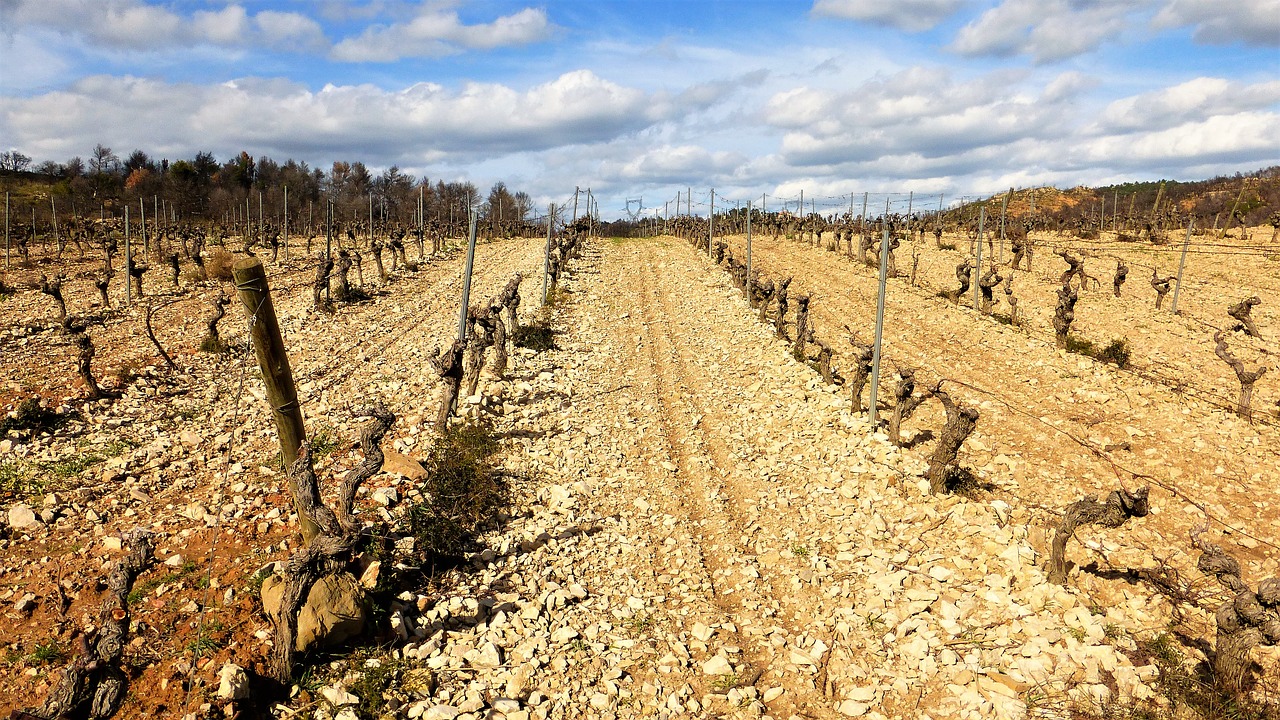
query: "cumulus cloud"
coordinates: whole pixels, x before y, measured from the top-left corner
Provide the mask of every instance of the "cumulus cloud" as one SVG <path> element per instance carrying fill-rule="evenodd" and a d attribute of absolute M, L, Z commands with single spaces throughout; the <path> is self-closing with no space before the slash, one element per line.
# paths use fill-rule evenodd
<path fill-rule="evenodd" d="M 899 0 L 895 2 L 885 2 L 881 0 L 816 0 L 811 11 L 814 15 L 867 22 L 873 24 L 893 27 L 911 32 L 919 32 L 931 29 L 949 17 L 966 4 L 968 0 Z"/>
<path fill-rule="evenodd" d="M 1280 46 L 1280 0 L 1237 0 L 1227 3 L 1210 0 L 1168 0 L 1167 4 L 1155 16 L 1153 23 L 1156 28 L 1188 26 L 1193 27 L 1193 37 L 1197 42 L 1219 45 L 1239 42 L 1262 46 Z"/>
<path fill-rule="evenodd" d="M 644 92 L 615 84 L 584 70 L 566 73 L 548 82 L 521 90 L 498 84 L 470 83 L 456 90 L 425 82 L 390 92 L 370 85 L 328 85 L 318 91 L 284 80 L 245 79 L 214 85 L 179 84 L 129 77 L 94 76 L 80 80 L 67 89 L 26 98 L 0 98 L 0 133 L 34 156 L 58 158 L 81 154 L 98 142 L 114 146 L 147 148 L 159 154 L 187 155 L 204 148 L 227 154 L 241 150 L 307 158 L 352 156 L 373 164 L 453 157 L 477 159 L 509 153 L 532 152 L 570 144 L 600 142 L 642 129 L 679 111 L 679 105 Z"/>
<path fill-rule="evenodd" d="M 1046 135 L 1061 122 L 1063 106 L 1069 103 L 1081 81 L 1074 74 L 1056 78 L 1040 96 L 1021 91 L 1018 74 L 997 73 L 958 83 L 946 69 L 916 67 L 841 93 L 803 88 L 777 94 L 769 101 L 765 114 L 766 121 L 785 130 L 781 146 L 784 157 L 793 165 L 806 166 L 868 160 L 886 155 L 915 154 L 925 158 L 953 156 L 979 148 L 1006 144 L 1022 138 Z"/>
<path fill-rule="evenodd" d="M 41 28 L 83 38 L 91 44 L 109 49 L 152 50 L 198 44 L 240 48 L 258 46 L 300 51 L 313 50 L 328 43 L 319 24 L 302 14 L 266 10 L 251 16 L 242 5 L 230 4 L 219 10 L 199 10 L 188 16 L 179 15 L 165 6 L 149 4 L 140 0 L 3 0 L 3 15 L 7 29 L 11 31 L 25 27 Z"/>
<path fill-rule="evenodd" d="M 1246 84 L 1213 77 L 1200 77 L 1166 88 L 1121 99 L 1109 104 L 1101 114 L 1099 123 L 1102 130 L 1124 132 L 1139 130 L 1157 130 L 1176 127 L 1191 122 L 1200 122 L 1212 117 L 1266 109 L 1280 104 L 1280 81 Z"/>
<path fill-rule="evenodd" d="M 685 182 L 691 177 L 731 172 L 747 160 L 739 153 L 724 151 L 712 151 L 702 147 L 690 145 L 672 146 L 663 145 L 646 150 L 625 161 L 618 164 L 612 175 L 621 179 L 633 181 L 640 180 L 650 183 L 668 183 L 677 184 Z"/>
<path fill-rule="evenodd" d="M 1150 7 L 1152 0 L 1005 0 L 960 29 L 951 47 L 960 54 L 970 56 L 999 56 L 1029 55 L 1039 62 L 1051 62 L 1079 55 L 1095 49 L 1105 42 L 1120 35 L 1130 23 L 1130 14 Z"/>
<path fill-rule="evenodd" d="M 464 24 L 456 12 L 432 5 L 425 5 L 417 16 L 404 23 L 371 26 L 357 37 L 344 39 L 332 48 L 335 59 L 354 62 L 390 62 L 406 57 L 425 57 L 449 55 L 469 49 L 489 49 L 530 44 L 549 39 L 554 29 L 543 9 L 527 8 L 488 23 Z"/>

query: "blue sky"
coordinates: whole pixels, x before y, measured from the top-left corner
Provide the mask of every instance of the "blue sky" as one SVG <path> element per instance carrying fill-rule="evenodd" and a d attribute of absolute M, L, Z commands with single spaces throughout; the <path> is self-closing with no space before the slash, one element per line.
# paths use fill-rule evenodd
<path fill-rule="evenodd" d="M 658 210 L 682 188 L 695 187 L 695 207 L 713 186 L 722 199 L 807 196 L 834 206 L 845 193 L 914 191 L 966 195 L 1039 184 L 1064 186 L 1165 177 L 1191 179 L 1280 164 L 1280 0 L 814 0 L 810 2 L 575 1 L 531 5 L 519 2 L 302 1 L 0 0 L 0 144 L 43 160 L 63 161 L 103 143 L 123 156 L 136 147 L 173 160 L 206 149 L 222 159 L 242 150 L 327 168 L 336 160 L 361 160 L 376 170 L 395 164 L 421 178 L 473 181 L 483 189 L 499 178 L 542 203 L 562 198 L 577 185 L 593 187 L 605 216 L 616 216 L 633 197 Z"/>

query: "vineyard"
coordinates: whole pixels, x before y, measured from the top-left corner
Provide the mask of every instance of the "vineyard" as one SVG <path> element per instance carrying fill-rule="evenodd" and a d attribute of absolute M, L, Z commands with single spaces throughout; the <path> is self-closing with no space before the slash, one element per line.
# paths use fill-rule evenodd
<path fill-rule="evenodd" d="M 0 286 L 0 528 L 3 665 L 0 711 L 17 717 L 602 718 L 700 717 L 787 718 L 1280 718 L 1280 386 L 1276 378 L 1280 257 L 1273 178 L 1167 201 L 1163 185 L 1123 204 L 1103 188 L 1100 214 L 1074 195 L 1045 189 L 922 206 L 913 195 L 847 196 L 829 213 L 739 203 L 609 225 L 574 193 L 537 221 L 430 218 L 423 196 L 405 192 L 395 221 L 372 201 L 286 229 L 237 201 L 205 220 L 159 211 L 145 227 L 122 212 L 31 224 L 17 238 Z"/>

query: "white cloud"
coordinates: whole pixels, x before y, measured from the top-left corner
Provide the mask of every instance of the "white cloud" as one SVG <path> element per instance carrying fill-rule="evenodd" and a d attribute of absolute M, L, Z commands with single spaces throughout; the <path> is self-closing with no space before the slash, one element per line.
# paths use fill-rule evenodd
<path fill-rule="evenodd" d="M 958 83 L 946 69 L 917 67 L 843 92 L 821 91 L 803 88 L 777 95 L 769 101 L 765 121 L 786 130 L 780 147 L 788 163 L 801 166 L 835 164 L 903 154 L 916 154 L 924 158 L 952 156 L 982 147 L 1005 144 L 1026 137 L 1046 135 L 1062 121 L 1063 110 L 1074 97 L 1072 86 L 1082 82 L 1074 73 L 1054 79 L 1040 96 L 1022 92 L 1019 74 L 997 73 Z"/>
<path fill-rule="evenodd" d="M 369 27 L 357 37 L 344 39 L 332 48 L 335 59 L 354 62 L 390 62 L 406 57 L 440 56 L 457 53 L 467 49 L 491 49 L 499 47 L 524 45 L 548 39 L 554 30 L 543 9 L 527 8 L 513 14 L 499 17 L 492 22 L 469 25 L 463 23 L 456 12 L 427 4 L 417 16 L 405 23 Z"/>
<path fill-rule="evenodd" d="M 1158 28 L 1193 26 L 1193 38 L 1200 43 L 1220 45 L 1239 42 L 1263 46 L 1280 46 L 1280 0 L 1234 0 L 1230 3 L 1217 0 L 1168 0 L 1152 22 Z"/>
<path fill-rule="evenodd" d="M 962 55 L 1004 57 L 1018 55 L 1030 55 L 1038 62 L 1051 62 L 1079 55 L 1095 49 L 1105 42 L 1120 35 L 1130 23 L 1129 15 L 1149 7 L 1153 0 L 1005 0 L 960 29 L 951 48 Z"/>
<path fill-rule="evenodd" d="M 725 151 L 710 151 L 703 147 L 690 145 L 674 146 L 663 145 L 646 150 L 626 161 L 617 163 L 612 174 L 619 178 L 632 181 L 641 180 L 650 183 L 682 183 L 692 176 L 701 176 L 711 173 L 723 173 L 732 171 L 747 160 L 742 154 Z"/>
<path fill-rule="evenodd" d="M 919 32 L 931 29 L 949 17 L 966 4 L 968 0 L 898 0 L 892 3 L 881 0 L 816 0 L 811 11 L 815 15 L 867 22 L 872 24 L 895 27 L 910 32 Z"/>
<path fill-rule="evenodd" d="M 1100 126 L 1106 130 L 1123 132 L 1140 130 L 1146 131 L 1170 128 L 1190 122 L 1198 122 L 1213 117 L 1265 109 L 1280 104 L 1280 80 L 1246 85 L 1221 78 L 1201 77 L 1170 87 L 1118 100 L 1107 106 L 1100 116 Z"/>
<path fill-rule="evenodd" d="M 245 79 L 216 85 L 175 84 L 141 78 L 98 76 L 82 79 L 67 89 L 26 98 L 0 98 L 0 133 L 30 154 L 45 158 L 63 158 L 86 152 L 99 142 L 115 147 L 141 147 L 160 155 L 185 156 L 205 148 L 223 156 L 241 150 L 314 160 L 343 157 L 358 158 L 372 165 L 411 162 L 447 157 L 477 159 L 575 144 L 600 142 L 637 131 L 677 112 L 680 106 L 644 92 L 611 83 L 586 70 L 567 73 L 545 83 L 520 90 L 502 85 L 471 83 L 456 91 L 425 82 L 393 92 L 367 85 L 329 85 L 316 92 L 286 80 Z"/>
<path fill-rule="evenodd" d="M 1110 167 L 1171 167 L 1184 168 L 1195 164 L 1218 163 L 1251 164 L 1276 162 L 1280 157 L 1275 138 L 1280 137 L 1280 112 L 1243 112 L 1229 115 L 1217 115 L 1198 121 L 1183 123 L 1170 128 L 1124 136 L 1107 135 L 1084 143 L 1070 155 L 1082 165 Z"/>
<path fill-rule="evenodd" d="M 140 0 L 1 0 L 0 13 L 9 32 L 26 27 L 41 28 L 79 37 L 91 44 L 109 49 L 145 51 L 188 46 L 194 44 L 241 48 L 263 45 L 280 49 L 299 51 L 311 50 L 328 45 L 322 30 L 315 21 L 301 14 L 275 11 L 263 11 L 251 16 L 242 5 L 230 4 L 218 10 L 198 10 L 188 17 L 177 14 L 165 6 L 148 4 Z"/>

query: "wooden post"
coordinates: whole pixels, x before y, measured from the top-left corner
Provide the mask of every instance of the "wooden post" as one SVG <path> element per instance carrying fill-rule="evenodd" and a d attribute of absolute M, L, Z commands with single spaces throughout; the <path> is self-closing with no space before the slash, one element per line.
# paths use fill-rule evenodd
<path fill-rule="evenodd" d="M 303 539 L 308 543 L 320 533 L 320 528 L 311 521 L 298 502 L 296 481 L 286 472 L 297 459 L 300 446 L 306 435 L 302 414 L 290 365 L 271 298 L 262 261 L 254 256 L 238 260 L 232 267 L 238 296 L 250 318 L 250 335 L 264 382 L 273 418 L 277 428 L 286 479 L 298 513 Z"/>
<path fill-rule="evenodd" d="M 283 204 L 282 227 L 284 242 L 284 258 L 287 263 L 289 259 L 288 215 L 288 191 L 287 184 L 283 186 Z"/>
<path fill-rule="evenodd" d="M 308 202 L 308 218 L 306 230 L 306 253 L 308 257 L 310 256 L 314 226 L 313 223 L 313 203 L 310 199 Z"/>
<path fill-rule="evenodd" d="M 542 285 L 542 306 L 547 305 L 548 295 L 549 258 L 556 211 L 556 207 L 553 202 L 549 207 L 548 222 L 548 226 L 545 251 L 544 252 L 543 280 Z"/>
<path fill-rule="evenodd" d="M 5 199 L 5 267 L 6 273 L 10 268 L 10 193 L 6 190 Z"/>
<path fill-rule="evenodd" d="M 1180 262 L 1172 300 L 1171 311 L 1174 315 L 1178 314 L 1178 301 L 1184 268 L 1192 232 L 1193 220 L 1189 218 L 1186 236 L 1181 254 Z"/>
<path fill-rule="evenodd" d="M 878 387 L 881 363 L 884 314 L 887 285 L 887 271 L 889 248 L 891 243 L 888 220 L 890 202 L 887 196 L 884 216 L 882 240 L 879 266 L 877 307 L 869 399 L 869 416 L 872 432 L 875 431 L 878 419 Z"/>
<path fill-rule="evenodd" d="M 139 198 L 140 210 L 140 229 L 142 237 L 144 241 L 144 256 L 149 253 L 149 237 L 147 231 L 145 212 L 145 202 L 141 197 Z M 56 220 L 55 222 L 55 233 L 56 231 Z"/>
<path fill-rule="evenodd" d="M 576 223 L 577 216 L 578 210 L 578 198 L 580 191 L 580 187 L 575 185 L 575 190 L 573 211 L 570 224 L 571 226 Z"/>

